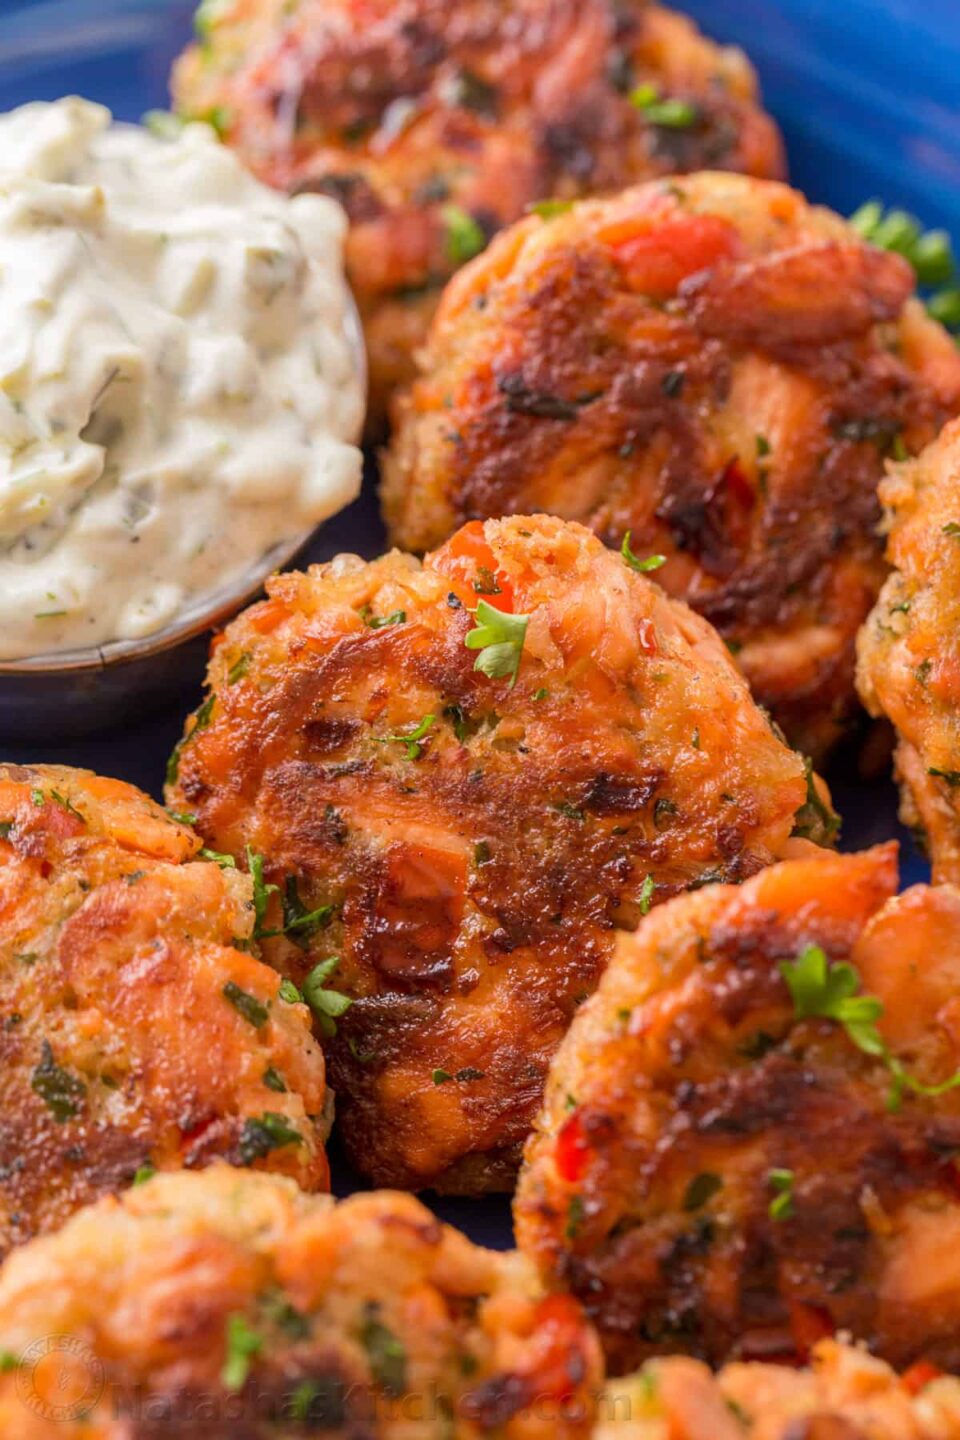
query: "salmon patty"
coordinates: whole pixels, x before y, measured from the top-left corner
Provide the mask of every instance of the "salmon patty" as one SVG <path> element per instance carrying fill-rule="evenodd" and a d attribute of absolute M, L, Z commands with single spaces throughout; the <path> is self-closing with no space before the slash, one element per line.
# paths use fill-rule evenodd
<path fill-rule="evenodd" d="M 921 1362 L 902 1376 L 861 1348 L 824 1339 L 815 1346 L 810 1368 L 802 1370 L 770 1364 L 731 1363 L 715 1376 L 700 1362 L 676 1358 L 649 1362 L 639 1374 L 609 1387 L 601 1401 L 601 1415 L 593 1440 L 960 1440 L 960 1382 Z"/>
<path fill-rule="evenodd" d="M 577 526 L 541 516 L 470 525 L 422 564 L 398 552 L 369 564 L 350 556 L 268 581 L 269 598 L 235 620 L 216 645 L 208 676 L 209 692 L 171 766 L 170 803 L 190 815 L 208 844 L 256 872 L 262 905 L 257 931 L 267 958 L 307 994 L 322 1026 L 344 1137 L 355 1166 L 378 1183 L 469 1192 L 510 1188 L 555 1047 L 607 962 L 616 926 L 632 926 L 652 902 L 713 879 L 742 880 L 781 854 L 794 826 L 815 837 L 830 823 L 798 757 L 774 734 L 711 628 Z"/>
<path fill-rule="evenodd" d="M 215 1157 L 287 1173 L 309 1189 L 327 1188 L 324 1061 L 305 1006 L 284 999 L 279 976 L 249 952 L 254 918 L 250 877 L 203 858 L 200 839 L 132 786 L 62 767 L 0 765 L 0 1253 L 60 1224 L 80 1206 L 156 1170 L 203 1166 Z"/>
<path fill-rule="evenodd" d="M 197 14 L 198 41 L 177 64 L 173 79 L 174 102 L 181 116 L 210 120 L 260 178 L 279 188 L 327 192 L 344 204 L 351 222 L 346 261 L 365 327 L 370 359 L 372 417 L 382 420 L 390 391 L 413 377 L 413 361 L 446 280 L 502 227 L 520 218 L 531 201 L 609 191 L 650 177 L 708 166 L 770 177 L 783 174 L 782 145 L 776 128 L 760 107 L 754 71 L 740 50 L 712 45 L 685 16 L 640 0 L 470 0 L 451 6 L 443 0 L 218 0 L 205 0 Z"/>
<path fill-rule="evenodd" d="M 355 1440 L 587 1440 L 601 1372 L 599 1345 L 575 1303 L 566 1297 L 543 1297 L 521 1257 L 480 1250 L 407 1196 L 382 1193 L 355 1196 L 336 1205 L 326 1197 L 305 1197 L 290 1180 L 215 1166 L 198 1175 L 167 1175 L 82 1211 L 59 1232 L 15 1252 L 0 1274 L 0 1434 L 10 1440 L 285 1440 L 318 1433 Z"/>
<path fill-rule="evenodd" d="M 897 733 L 896 767 L 902 788 L 902 818 L 929 848 L 935 880 L 960 883 L 960 422 L 947 427 L 940 438 L 914 461 L 891 468 L 879 491 L 885 508 L 889 559 L 894 568 L 860 637 L 858 679 L 862 700 L 872 714 L 889 717 Z"/>
<path fill-rule="evenodd" d="M 448 287 L 424 352 L 421 377 L 396 400 L 394 441 L 384 459 L 383 506 L 392 541 L 416 552 L 437 545 L 463 521 L 540 509 L 583 522 L 616 548 L 629 531 L 634 550 L 666 557 L 659 581 L 715 625 L 737 656 L 758 700 L 769 708 L 795 745 L 818 760 L 839 737 L 855 708 L 854 641 L 884 579 L 876 490 L 888 454 L 915 454 L 960 410 L 960 357 L 952 340 L 913 297 L 913 273 L 903 257 L 868 246 L 844 221 L 779 184 L 716 174 L 700 174 L 645 186 L 544 217 L 532 216 L 506 233 Z"/>
<path fill-rule="evenodd" d="M 577 1017 L 555 1059 L 541 1116 L 529 1143 L 515 1207 L 518 1240 L 552 1286 L 580 1297 L 603 1337 L 612 1371 L 623 1374 L 652 1354 L 682 1351 L 715 1365 L 731 1358 L 803 1360 L 816 1340 L 843 1330 L 900 1369 L 923 1360 L 950 1370 L 960 1368 L 960 1211 L 957 1158 L 960 1148 L 960 891 L 919 887 L 896 899 L 896 850 L 890 845 L 863 854 L 794 860 L 770 868 L 739 888 L 713 887 L 660 908 L 619 945 L 596 994 Z"/>

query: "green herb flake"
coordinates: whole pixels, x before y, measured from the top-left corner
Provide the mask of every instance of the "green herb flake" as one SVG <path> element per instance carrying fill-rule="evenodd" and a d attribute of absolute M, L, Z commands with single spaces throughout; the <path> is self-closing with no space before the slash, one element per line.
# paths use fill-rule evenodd
<path fill-rule="evenodd" d="M 221 1371 L 221 1382 L 226 1390 L 233 1392 L 242 1390 L 248 1378 L 252 1361 L 263 1350 L 264 1342 L 263 1337 L 252 1329 L 243 1315 L 236 1312 L 228 1317 L 226 1332 L 226 1352 L 224 1364 Z"/>
<path fill-rule="evenodd" d="M 554 198 L 533 202 L 527 206 L 527 213 L 536 215 L 545 220 L 554 219 L 569 212 L 575 203 L 571 200 L 566 200 Z"/>
<path fill-rule="evenodd" d="M 205 861 L 214 863 L 224 870 L 237 868 L 235 858 L 228 854 L 221 853 L 206 847 L 202 847 L 198 853 L 198 858 Z"/>
<path fill-rule="evenodd" d="M 793 1188 L 795 1179 L 794 1173 L 791 1169 L 775 1168 L 768 1172 L 768 1184 L 774 1192 L 774 1197 L 770 1202 L 768 1209 L 769 1217 L 777 1223 L 792 1217 L 795 1213 Z"/>
<path fill-rule="evenodd" d="M 432 1080 L 434 1084 L 438 1086 L 446 1083 L 452 1081 L 453 1077 L 451 1073 L 441 1068 L 437 1068 L 432 1071 Z"/>
<path fill-rule="evenodd" d="M 368 613 L 364 615 L 364 621 L 368 628 L 376 630 L 405 623 L 407 618 L 406 611 L 399 609 L 386 616 L 374 616 Z"/>
<path fill-rule="evenodd" d="M 283 978 L 280 983 L 278 992 L 281 999 L 287 1003 L 293 1004 L 298 1003 L 303 1003 L 303 997 L 298 987 L 289 978 Z"/>
<path fill-rule="evenodd" d="M 927 1085 L 909 1074 L 898 1059 L 892 1055 L 876 1025 L 884 1012 L 883 1002 L 876 996 L 857 994 L 861 978 L 855 967 L 847 962 L 830 962 L 821 946 L 811 945 L 805 948 L 795 961 L 782 961 L 779 967 L 789 989 L 797 1018 L 827 1018 L 841 1024 L 852 1043 L 864 1053 L 883 1061 L 891 1076 L 891 1088 L 888 1098 L 888 1109 L 899 1109 L 904 1088 L 924 1097 L 937 1097 L 960 1086 L 960 1070 L 941 1084 Z"/>
<path fill-rule="evenodd" d="M 649 913 L 653 899 L 656 887 L 656 882 L 651 874 L 647 874 L 642 884 L 639 899 L 639 906 L 641 915 L 645 916 Z"/>
<path fill-rule="evenodd" d="M 263 1076 L 263 1083 L 265 1087 L 276 1093 L 287 1093 L 288 1088 L 282 1076 L 275 1068 L 271 1066 L 266 1069 Z"/>
<path fill-rule="evenodd" d="M 805 802 L 795 814 L 793 836 L 807 839 L 822 847 L 830 847 L 836 842 L 841 826 L 841 818 L 822 797 L 816 783 L 812 762 L 805 758 L 804 763 L 807 792 Z"/>
<path fill-rule="evenodd" d="M 941 779 L 951 788 L 955 788 L 960 785 L 960 771 L 943 769 L 932 767 L 926 772 L 932 777 Z"/>
<path fill-rule="evenodd" d="M 435 722 L 435 714 L 426 714 L 412 730 L 404 733 L 375 737 L 378 744 L 403 744 L 406 748 L 406 758 L 411 761 L 415 761 L 420 758 L 423 748 L 422 742 Z"/>
<path fill-rule="evenodd" d="M 574 1195 L 569 1202 L 564 1234 L 567 1240 L 574 1240 L 580 1232 L 584 1218 L 584 1203 L 580 1195 Z"/>
<path fill-rule="evenodd" d="M 244 990 L 231 980 L 223 985 L 222 994 L 246 1021 L 258 1029 L 265 1025 L 269 1017 L 269 1009 L 254 996 Z"/>
<path fill-rule="evenodd" d="M 228 685 L 233 686 L 248 674 L 252 660 L 252 655 L 248 652 L 243 652 L 233 664 L 228 671 Z"/>
<path fill-rule="evenodd" d="M 669 129 L 689 129 L 697 124 L 701 116 L 699 108 L 689 102 L 678 99 L 662 99 L 659 89 L 650 83 L 636 86 L 629 94 L 630 103 L 644 114 L 649 121 L 656 126 Z"/>
<path fill-rule="evenodd" d="M 336 1020 L 344 1015 L 353 1002 L 351 998 L 335 990 L 327 988 L 327 982 L 340 963 L 340 957 L 332 956 L 316 965 L 303 982 L 303 997 L 315 1015 L 322 1034 L 331 1039 L 337 1032 Z"/>
<path fill-rule="evenodd" d="M 51 1045 L 44 1039 L 41 1048 L 41 1059 L 31 1074 L 31 1088 L 45 1103 L 58 1124 L 63 1124 L 76 1116 L 83 1106 L 86 1096 L 86 1085 L 78 1078 L 56 1064 Z"/>
<path fill-rule="evenodd" d="M 659 569 L 666 564 L 667 557 L 658 554 L 649 556 L 641 560 L 631 551 L 630 544 L 632 532 L 628 530 L 623 539 L 620 553 L 624 561 L 630 569 L 638 573 L 651 573 Z"/>
<path fill-rule="evenodd" d="M 473 669 L 491 678 L 510 678 L 510 689 L 515 685 L 530 617 L 497 610 L 481 599 L 473 613 L 476 625 L 465 637 L 466 648 L 479 651 Z"/>
<path fill-rule="evenodd" d="M 265 856 L 255 852 L 249 844 L 246 847 L 247 867 L 253 883 L 254 928 L 252 937 L 257 940 L 275 935 L 280 932 L 265 930 L 265 921 L 271 895 L 279 893 L 279 886 L 266 882 L 264 876 Z"/>
<path fill-rule="evenodd" d="M 703 1172 L 692 1178 L 686 1188 L 682 1204 L 684 1211 L 689 1213 L 699 1210 L 723 1188 L 723 1181 L 719 1175 L 709 1172 Z"/>
<path fill-rule="evenodd" d="M 404 1345 L 393 1332 L 381 1320 L 378 1306 L 370 1304 L 366 1309 L 359 1336 L 360 1342 L 367 1355 L 373 1381 L 389 1395 L 397 1397 L 405 1393 L 407 1378 L 407 1357 Z"/>
<path fill-rule="evenodd" d="M 0 822 L 0 839 L 5 840 L 9 838 L 15 826 L 15 822 L 13 820 Z"/>
<path fill-rule="evenodd" d="M 458 266 L 464 264 L 485 249 L 487 241 L 484 231 L 473 216 L 459 205 L 447 204 L 442 207 L 441 214 L 446 234 L 446 244 L 447 256 L 451 263 Z"/>
<path fill-rule="evenodd" d="M 270 1154 L 273 1150 L 303 1143 L 303 1138 L 298 1130 L 292 1127 L 284 1116 L 275 1112 L 266 1112 L 259 1117 L 250 1117 L 244 1123 L 238 1146 L 241 1164 L 246 1166 Z"/>
<path fill-rule="evenodd" d="M 0 1373 L 9 1373 L 19 1368 L 22 1360 L 13 1352 L 5 1349 L 0 1351 Z"/>
<path fill-rule="evenodd" d="M 138 1167 L 131 1182 L 133 1187 L 137 1187 L 146 1183 L 156 1175 L 156 1168 L 152 1163 L 148 1161 Z"/>

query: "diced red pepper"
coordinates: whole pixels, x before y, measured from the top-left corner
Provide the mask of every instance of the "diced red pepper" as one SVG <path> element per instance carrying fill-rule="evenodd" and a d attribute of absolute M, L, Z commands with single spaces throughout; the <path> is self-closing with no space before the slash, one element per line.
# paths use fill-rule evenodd
<path fill-rule="evenodd" d="M 581 1116 L 576 1112 L 563 1126 L 558 1135 L 555 1154 L 555 1161 L 558 1172 L 564 1181 L 575 1185 L 581 1178 L 588 1162 L 590 1147 L 584 1132 Z"/>
<path fill-rule="evenodd" d="M 730 222 L 718 216 L 679 214 L 658 222 L 647 216 L 624 220 L 605 229 L 600 237 L 612 250 L 631 289 L 657 299 L 666 299 L 675 295 L 684 279 L 716 265 L 720 260 L 736 258 L 742 245 L 737 230 Z"/>
<path fill-rule="evenodd" d="M 639 643 L 641 651 L 646 655 L 653 656 L 658 655 L 658 648 L 655 625 L 648 616 L 639 621 L 637 629 Z"/>
<path fill-rule="evenodd" d="M 918 1361 L 902 1375 L 902 1383 L 909 1394 L 915 1396 L 928 1385 L 943 1376 L 944 1372 L 938 1367 L 927 1361 Z"/>
<path fill-rule="evenodd" d="M 481 598 L 494 608 L 507 613 L 513 613 L 515 597 L 513 588 L 505 573 L 497 567 L 497 561 L 485 537 L 483 521 L 471 521 L 462 527 L 430 559 L 431 567 L 450 579 L 452 591 L 472 610 Z"/>

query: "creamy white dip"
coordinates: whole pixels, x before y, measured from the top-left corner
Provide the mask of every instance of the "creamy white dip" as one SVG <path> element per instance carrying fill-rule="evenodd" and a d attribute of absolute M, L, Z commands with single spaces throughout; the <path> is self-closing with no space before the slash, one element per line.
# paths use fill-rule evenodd
<path fill-rule="evenodd" d="M 248 574 L 271 548 L 308 530 L 356 497 L 362 461 L 356 445 L 363 414 L 362 378 L 342 264 L 345 218 L 333 201 L 312 194 L 289 200 L 257 183 L 206 126 L 194 125 L 168 140 L 136 127 L 112 126 L 108 110 L 77 98 L 0 115 L 0 660 L 148 636 Z"/>

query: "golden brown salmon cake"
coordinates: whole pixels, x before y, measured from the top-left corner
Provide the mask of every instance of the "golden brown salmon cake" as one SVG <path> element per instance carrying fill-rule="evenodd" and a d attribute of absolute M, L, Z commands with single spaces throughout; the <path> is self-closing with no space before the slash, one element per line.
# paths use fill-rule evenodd
<path fill-rule="evenodd" d="M 303 1195 L 291 1180 L 215 1165 L 201 1174 L 166 1175 L 80 1212 L 60 1231 L 13 1254 L 0 1273 L 0 1432 L 6 1440 L 286 1440 L 320 1433 L 347 1440 L 581 1440 L 588 1438 L 602 1370 L 598 1342 L 575 1302 L 564 1296 L 542 1297 L 532 1269 L 518 1256 L 479 1249 L 408 1196 L 386 1193 L 358 1195 L 341 1202 Z"/>
<path fill-rule="evenodd" d="M 681 1350 L 704 1360 L 804 1358 L 817 1339 L 844 1330 L 899 1368 L 923 1359 L 952 1370 L 960 1365 L 960 1211 L 957 1158 L 960 1148 L 960 892 L 919 887 L 896 900 L 896 850 L 892 844 L 856 856 L 827 855 L 775 865 L 737 889 L 717 886 L 661 907 L 619 945 L 596 994 L 578 1015 L 554 1061 L 542 1113 L 528 1145 L 515 1207 L 518 1241 L 552 1285 L 580 1297 L 601 1331 L 613 1372 L 624 1373 L 652 1354 Z"/>
<path fill-rule="evenodd" d="M 800 808 L 801 829 L 817 824 L 816 805 L 805 804 L 804 764 L 774 735 L 717 637 L 702 620 L 668 598 L 581 527 L 542 516 L 468 525 L 422 565 L 398 552 L 367 565 L 353 556 L 268 582 L 269 599 L 234 621 L 215 650 L 208 677 L 210 692 L 172 766 L 171 804 L 192 814 L 207 843 L 259 871 L 280 893 L 264 896 L 264 954 L 303 989 L 331 1030 L 327 1051 L 345 1139 L 355 1165 L 379 1183 L 467 1191 L 512 1188 L 520 1151 L 539 1103 L 549 1061 L 578 1004 L 592 991 L 611 951 L 614 926 L 631 926 L 652 901 L 716 878 L 742 880 L 782 853 Z"/>
<path fill-rule="evenodd" d="M 925 837 L 932 858 L 934 879 L 960 883 L 960 456 L 960 424 L 954 422 L 918 459 L 891 468 L 879 491 L 886 513 L 889 559 L 894 568 L 859 639 L 858 681 L 861 697 L 871 714 L 888 716 L 897 731 L 896 767 L 902 787 L 902 819 Z"/>
<path fill-rule="evenodd" d="M 853 709 L 854 637 L 883 583 L 876 492 L 886 454 L 918 452 L 960 408 L 960 357 L 953 342 L 913 298 L 913 273 L 902 257 L 871 248 L 838 217 L 782 185 L 717 174 L 701 174 L 633 189 L 613 199 L 585 202 L 553 217 L 530 217 L 501 238 L 447 290 L 423 356 L 422 375 L 395 403 L 395 437 L 384 461 L 383 508 L 393 542 L 417 551 L 436 545 L 466 519 L 540 509 L 583 522 L 618 549 L 628 531 L 634 551 L 667 557 L 657 579 L 714 624 L 735 652 L 754 690 L 798 747 L 817 758 L 839 736 Z"/>
<path fill-rule="evenodd" d="M 602 1397 L 594 1440 L 960 1440 L 960 1382 L 921 1362 L 902 1376 L 861 1348 L 824 1339 L 815 1346 L 808 1370 L 762 1363 L 733 1363 L 714 1375 L 699 1361 L 677 1358 L 650 1361 L 636 1376 L 610 1384 Z"/>
<path fill-rule="evenodd" d="M 760 107 L 754 71 L 740 50 L 711 44 L 684 15 L 636 0 L 460 0 L 298 0 L 205 0 L 197 14 L 198 42 L 181 58 L 173 77 L 174 102 L 182 116 L 211 120 L 261 178 L 279 188 L 320 190 L 342 201 L 352 222 L 346 260 L 366 329 L 371 368 L 373 416 L 382 419 L 390 390 L 413 377 L 413 351 L 421 344 L 445 281 L 532 201 L 615 190 L 630 182 L 705 166 L 779 177 L 784 167 L 780 134 Z"/>
<path fill-rule="evenodd" d="M 0 1252 L 58 1225 L 78 1207 L 152 1170 L 202 1166 L 215 1157 L 285 1172 L 310 1189 L 326 1188 L 324 1062 L 305 1006 L 282 999 L 279 976 L 247 950 L 254 921 L 249 877 L 203 859 L 198 838 L 131 785 L 63 767 L 0 765 Z"/>

